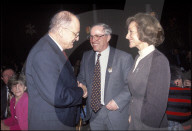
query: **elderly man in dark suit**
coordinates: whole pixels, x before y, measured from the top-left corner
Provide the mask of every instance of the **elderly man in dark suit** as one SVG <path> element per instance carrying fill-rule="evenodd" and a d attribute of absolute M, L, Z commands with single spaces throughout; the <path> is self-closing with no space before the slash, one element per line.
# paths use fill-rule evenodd
<path fill-rule="evenodd" d="M 112 29 L 107 25 L 103 23 L 98 23 L 100 24 L 93 25 L 90 31 L 90 42 L 93 49 L 84 53 L 81 63 L 80 70 L 78 77 L 78 81 L 82 82 L 83 84 L 87 86 L 88 95 L 86 104 L 87 110 L 87 115 L 85 119 L 90 120 L 90 126 L 92 130 L 128 130 L 128 111 L 130 96 L 130 92 L 129 92 L 127 79 L 130 68 L 131 69 L 133 62 L 132 56 L 127 53 L 111 47 L 109 46 L 109 42 L 111 38 Z M 99 68 L 99 73 L 97 72 Z"/>
<path fill-rule="evenodd" d="M 29 53 L 26 64 L 26 74 L 27 84 L 29 96 L 29 109 L 28 113 L 29 117 L 29 130 L 73 130 L 79 119 L 79 105 L 81 104 L 83 95 L 86 95 L 86 87 L 81 84 L 77 85 L 77 82 L 73 72 L 72 67 L 66 56 L 64 51 L 73 47 L 73 43 L 79 40 L 80 23 L 77 17 L 73 14 L 67 11 L 58 12 L 52 19 L 49 32 L 39 40 Z"/>

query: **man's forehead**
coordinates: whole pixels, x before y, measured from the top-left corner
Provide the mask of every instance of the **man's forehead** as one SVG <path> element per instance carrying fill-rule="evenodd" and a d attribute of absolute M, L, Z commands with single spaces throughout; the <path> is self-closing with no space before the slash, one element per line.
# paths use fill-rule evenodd
<path fill-rule="evenodd" d="M 13 73 L 15 72 L 11 69 L 7 69 L 3 71 L 3 74 Z"/>
<path fill-rule="evenodd" d="M 70 26 L 73 28 L 78 29 L 76 30 L 80 30 L 80 24 L 79 20 L 75 17 L 71 18 L 73 19 Z"/>
<path fill-rule="evenodd" d="M 103 33 L 104 31 L 103 32 L 103 27 L 101 26 L 95 26 L 91 29 L 91 33 Z"/>

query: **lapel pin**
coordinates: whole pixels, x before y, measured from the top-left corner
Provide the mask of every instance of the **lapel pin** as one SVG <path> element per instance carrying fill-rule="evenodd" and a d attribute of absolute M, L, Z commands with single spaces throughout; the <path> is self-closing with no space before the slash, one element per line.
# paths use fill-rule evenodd
<path fill-rule="evenodd" d="M 113 72 L 112 71 L 112 67 L 109 67 L 108 70 L 109 73 Z"/>

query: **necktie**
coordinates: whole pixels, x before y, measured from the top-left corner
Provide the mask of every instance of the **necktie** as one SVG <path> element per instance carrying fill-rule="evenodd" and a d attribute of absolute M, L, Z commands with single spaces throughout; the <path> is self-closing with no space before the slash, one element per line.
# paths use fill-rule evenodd
<path fill-rule="evenodd" d="M 68 56 L 67 56 L 65 51 L 63 49 L 63 53 L 66 59 L 68 60 Z"/>
<path fill-rule="evenodd" d="M 91 107 L 94 112 L 97 112 L 101 107 L 101 80 L 100 65 L 99 59 L 101 55 L 102 54 L 98 54 L 97 60 L 94 70 L 93 82 L 92 87 L 91 102 Z"/>

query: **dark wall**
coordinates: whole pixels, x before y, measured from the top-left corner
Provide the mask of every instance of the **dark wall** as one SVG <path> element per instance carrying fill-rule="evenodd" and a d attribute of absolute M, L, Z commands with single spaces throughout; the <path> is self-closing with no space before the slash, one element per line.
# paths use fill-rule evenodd
<path fill-rule="evenodd" d="M 87 11 L 103 9 L 112 9 L 123 10 L 126 0 L 117 1 L 115 0 L 91 0 L 87 1 L 79 0 L 56 0 L 52 1 L 40 0 L 29 0 L 25 2 L 16 1 L 12 0 L 2 0 L 1 3 L 1 65 L 8 63 L 12 60 L 18 62 L 24 62 L 30 50 L 35 43 L 46 33 L 47 33 L 50 19 L 54 14 L 60 10 L 68 10 L 76 14 L 79 14 Z M 187 50 L 191 50 L 191 40 L 192 36 L 191 29 L 192 20 L 191 16 L 192 16 L 191 4 L 190 4 L 184 0 L 178 3 L 174 1 L 170 0 L 165 0 L 161 18 L 162 25 L 165 30 L 165 34 L 166 38 L 164 43 L 158 48 L 164 52 L 165 54 L 174 48 L 177 48 Z M 92 7 L 94 3 L 97 6 Z M 75 54 L 72 55 L 75 57 Z"/>

